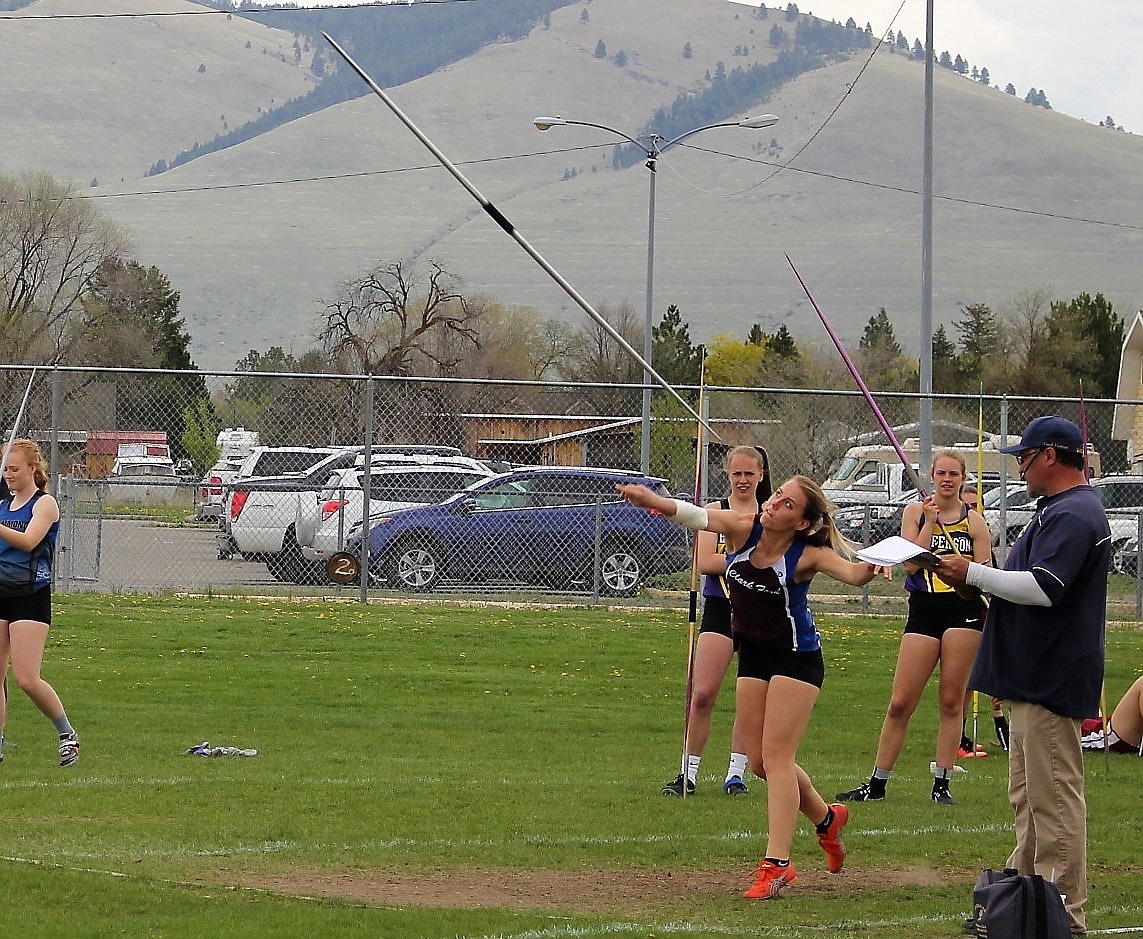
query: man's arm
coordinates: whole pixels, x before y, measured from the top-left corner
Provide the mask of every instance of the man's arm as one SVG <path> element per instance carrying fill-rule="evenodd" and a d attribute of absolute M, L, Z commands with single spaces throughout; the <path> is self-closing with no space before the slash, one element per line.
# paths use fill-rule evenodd
<path fill-rule="evenodd" d="M 990 567 L 962 556 L 942 556 L 937 572 L 940 578 L 954 587 L 966 585 L 976 587 L 986 593 L 1022 605 L 1051 607 L 1051 601 L 1030 571 L 1008 571 Z"/>

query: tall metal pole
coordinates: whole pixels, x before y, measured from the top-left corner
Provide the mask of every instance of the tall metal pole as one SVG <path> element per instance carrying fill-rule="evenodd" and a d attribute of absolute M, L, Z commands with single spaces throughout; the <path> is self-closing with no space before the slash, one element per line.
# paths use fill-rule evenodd
<path fill-rule="evenodd" d="M 653 366 L 654 264 L 655 203 L 656 195 L 657 159 L 658 151 L 652 139 L 646 165 L 649 172 L 649 194 L 645 313 L 644 334 L 644 361 Z M 643 379 L 640 464 L 643 475 L 650 475 L 651 426 L 651 377 L 649 371 L 645 370 Z"/>
<path fill-rule="evenodd" d="M 926 474 L 931 464 L 933 403 L 932 398 L 932 227 L 933 193 L 933 144 L 934 0 L 926 0 L 926 48 L 924 94 L 924 122 L 921 287 L 920 347 L 919 470 Z"/>

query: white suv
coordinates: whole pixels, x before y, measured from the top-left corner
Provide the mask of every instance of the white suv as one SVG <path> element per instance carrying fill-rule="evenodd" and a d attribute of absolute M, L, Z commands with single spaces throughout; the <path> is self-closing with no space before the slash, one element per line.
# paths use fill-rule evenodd
<path fill-rule="evenodd" d="M 461 456 L 439 457 L 387 455 L 373 461 L 370 471 L 370 518 L 405 509 L 441 502 L 472 484 L 496 474 L 479 460 Z M 345 549 L 347 536 L 360 530 L 364 510 L 363 460 L 359 459 L 357 465 L 334 472 L 320 492 L 300 496 L 294 532 L 304 558 L 324 564 L 334 554 Z"/>

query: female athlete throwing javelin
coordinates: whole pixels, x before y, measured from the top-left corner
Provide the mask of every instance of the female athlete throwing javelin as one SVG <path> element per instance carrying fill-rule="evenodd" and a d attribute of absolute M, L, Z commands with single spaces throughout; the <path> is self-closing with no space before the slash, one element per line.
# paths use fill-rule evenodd
<path fill-rule="evenodd" d="M 616 487 L 626 501 L 659 513 L 688 528 L 722 533 L 727 543 L 727 583 L 730 591 L 732 632 L 739 645 L 736 705 L 751 768 L 759 778 L 766 779 L 769 829 L 766 853 L 754 873 L 754 882 L 743 894 L 750 899 L 769 899 L 797 879 L 790 855 L 799 810 L 813 823 L 831 874 L 843 869 L 846 851 L 841 835 L 849 816 L 845 804 L 827 805 L 795 758 L 825 677 L 820 638 L 807 602 L 810 581 L 819 572 L 849 585 L 862 586 L 883 569 L 848 559 L 850 548 L 828 514 L 831 506 L 814 480 L 796 475 L 773 492 L 756 515 L 744 515 L 728 510 L 709 509 L 657 495 L 642 485 L 622 484 Z"/>

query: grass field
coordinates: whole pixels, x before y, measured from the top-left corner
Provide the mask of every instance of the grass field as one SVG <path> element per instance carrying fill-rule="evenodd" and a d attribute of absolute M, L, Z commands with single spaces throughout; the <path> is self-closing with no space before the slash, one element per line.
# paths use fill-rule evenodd
<path fill-rule="evenodd" d="M 720 794 L 731 712 L 728 682 L 696 797 L 684 801 L 660 796 L 659 787 L 678 770 L 687 623 L 676 610 L 544 609 L 141 597 L 59 596 L 44 669 L 81 733 L 82 759 L 67 771 L 57 766 L 52 729 L 19 691 L 12 696 L 6 736 L 15 743 L 0 771 L 0 869 L 5 887 L 0 935 L 181 936 L 588 937 L 954 937 L 967 910 L 972 884 L 981 867 L 1002 865 L 1013 842 L 1003 753 L 972 762 L 953 784 L 959 805 L 939 808 L 927 799 L 936 717 L 932 688 L 918 712 L 886 802 L 855 806 L 846 834 L 851 858 L 841 875 L 829 876 L 809 825 L 802 822 L 793 848 L 800 879 L 776 902 L 745 901 L 739 895 L 765 846 L 765 785 L 755 779 L 748 796 L 731 799 Z M 897 648 L 899 617 L 821 616 L 829 674 L 800 758 L 827 797 L 864 779 L 871 766 Z M 1088 755 L 1090 874 L 1089 929 L 1143 926 L 1138 831 L 1143 759 Z M 1143 664 L 1143 631 L 1133 625 L 1108 632 L 1108 697 L 1116 701 Z M 201 758 L 183 752 L 206 738 L 213 744 L 258 748 L 257 757 Z"/>

